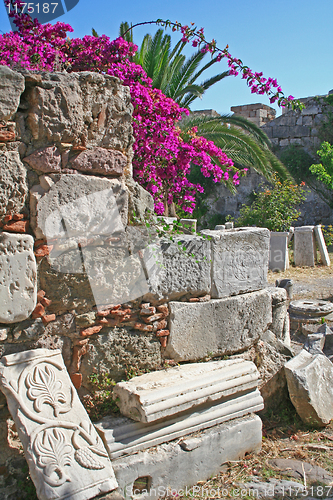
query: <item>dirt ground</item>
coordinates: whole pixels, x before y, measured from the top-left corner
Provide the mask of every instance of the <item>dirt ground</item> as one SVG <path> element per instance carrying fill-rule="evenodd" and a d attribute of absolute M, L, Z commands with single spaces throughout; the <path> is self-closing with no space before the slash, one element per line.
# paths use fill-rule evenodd
<path fill-rule="evenodd" d="M 288 402 L 285 406 L 274 413 L 268 413 L 262 417 L 263 423 L 263 436 L 262 449 L 258 454 L 246 456 L 243 460 L 228 463 L 223 465 L 219 474 L 206 481 L 199 481 L 196 486 L 200 487 L 200 491 L 212 491 L 211 496 L 191 494 L 181 498 L 203 499 L 212 498 L 235 499 L 239 498 L 252 500 L 257 497 L 246 490 L 246 482 L 255 481 L 266 482 L 273 479 L 295 481 L 306 489 L 296 497 L 310 499 L 333 498 L 333 485 L 327 480 L 323 482 L 311 479 L 306 472 L 306 464 L 310 464 L 313 468 L 319 466 L 326 470 L 329 476 L 333 476 L 333 423 L 323 429 L 318 430 L 309 428 L 301 421 L 292 404 Z M 333 267 L 325 267 L 319 263 L 313 268 L 297 268 L 291 265 L 289 269 L 282 273 L 268 272 L 268 282 L 274 287 L 276 279 L 290 278 L 293 282 L 293 300 L 299 299 L 314 298 L 333 301 Z M 302 463 L 304 473 L 298 474 L 294 472 L 292 466 L 284 472 L 271 465 L 270 461 L 275 458 L 294 460 Z M 296 498 L 291 494 L 286 493 L 282 495 L 272 496 L 269 498 Z M 241 494 L 240 485 L 245 485 L 245 489 Z M 333 254 L 329 255 L 333 265 Z"/>

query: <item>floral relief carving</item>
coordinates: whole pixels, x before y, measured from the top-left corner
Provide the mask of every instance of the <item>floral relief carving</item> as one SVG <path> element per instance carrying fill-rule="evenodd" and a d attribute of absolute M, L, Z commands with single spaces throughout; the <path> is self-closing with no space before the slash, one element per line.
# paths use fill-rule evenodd
<path fill-rule="evenodd" d="M 34 370 L 33 374 L 29 373 L 26 378 L 25 384 L 28 388 L 27 394 L 29 399 L 34 401 L 34 410 L 38 413 L 42 411 L 42 404 L 48 404 L 53 407 L 55 418 L 61 413 L 66 413 L 71 409 L 72 405 L 68 402 L 65 394 L 62 390 L 63 384 L 61 380 L 57 379 L 56 374 L 52 366 L 46 365 L 44 369 L 37 365 Z"/>
<path fill-rule="evenodd" d="M 60 429 L 55 428 L 51 429 L 46 429 L 42 434 L 38 434 L 34 443 L 34 447 L 37 458 L 37 462 L 40 467 L 44 469 L 45 481 L 52 486 L 59 486 L 63 484 L 67 481 L 71 482 L 71 478 L 65 473 L 65 465 L 70 466 L 72 461 L 72 446 L 66 443 L 66 438 L 63 432 Z"/>

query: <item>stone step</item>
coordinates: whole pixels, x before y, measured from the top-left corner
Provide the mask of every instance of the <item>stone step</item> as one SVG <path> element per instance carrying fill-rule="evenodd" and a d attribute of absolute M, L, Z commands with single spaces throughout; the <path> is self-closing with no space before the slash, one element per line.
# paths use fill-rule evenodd
<path fill-rule="evenodd" d="M 134 420 L 148 423 L 174 415 L 210 401 L 215 401 L 231 395 L 257 387 L 259 374 L 253 362 L 238 359 L 230 360 L 215 361 L 204 363 L 193 363 L 135 377 L 129 381 L 116 384 L 114 391 L 114 397 L 119 399 L 117 403 L 122 414 Z"/>
<path fill-rule="evenodd" d="M 220 424 L 223 422 L 262 410 L 264 406 L 262 398 L 258 388 L 236 397 L 231 396 L 223 402 L 219 402 L 214 405 L 206 405 L 202 408 L 198 408 L 195 412 L 188 413 L 166 420 L 155 423 L 147 424 L 139 422 L 134 422 L 127 418 L 120 418 L 106 417 L 101 422 L 96 425 L 97 429 L 101 436 L 109 453 L 110 458 L 113 459 L 168 442 L 194 432 L 200 431 Z"/>

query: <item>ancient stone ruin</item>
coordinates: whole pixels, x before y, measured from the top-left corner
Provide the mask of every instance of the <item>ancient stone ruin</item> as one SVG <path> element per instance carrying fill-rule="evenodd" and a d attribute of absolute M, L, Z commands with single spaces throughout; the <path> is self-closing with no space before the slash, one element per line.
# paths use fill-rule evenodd
<path fill-rule="evenodd" d="M 254 413 L 279 401 L 288 387 L 282 366 L 291 358 L 287 290 L 267 287 L 270 231 L 257 228 L 223 229 L 159 239 L 142 224 L 133 223 L 133 209 L 140 220 L 154 207 L 152 197 L 132 179 L 132 108 L 129 91 L 117 78 L 93 73 L 18 73 L 0 66 L 0 389 L 0 484 L 0 495 L 14 494 L 19 483 L 5 483 L 1 477 L 16 469 L 13 464 L 21 456 L 13 445 L 17 430 L 40 499 L 89 499 L 112 490 L 135 497 L 136 485 L 140 477 L 154 498 L 154 490 L 169 486 L 180 488 L 212 476 L 226 460 L 235 460 L 261 447 L 261 419 Z M 93 381 L 107 376 L 117 382 L 114 392 L 122 417 L 107 416 L 97 425 L 98 435 L 82 405 L 96 389 Z"/>

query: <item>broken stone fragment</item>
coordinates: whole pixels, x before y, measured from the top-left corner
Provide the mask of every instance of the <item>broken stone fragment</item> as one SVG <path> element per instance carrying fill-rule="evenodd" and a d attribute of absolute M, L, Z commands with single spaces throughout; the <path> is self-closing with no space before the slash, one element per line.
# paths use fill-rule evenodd
<path fill-rule="evenodd" d="M 2 232 L 0 235 L 0 323 L 13 323 L 21 321 L 28 318 L 36 306 L 37 300 L 37 276 L 36 261 L 33 252 L 33 238 L 29 235 L 21 235 Z"/>
<path fill-rule="evenodd" d="M 254 363 L 239 359 L 234 360 L 217 361 L 184 365 L 135 377 L 126 382 L 119 382 L 115 387 L 113 393 L 122 414 L 139 422 L 151 422 L 180 413 L 186 410 L 192 409 L 207 402 L 217 401 L 228 396 L 252 389 L 257 387 L 259 375 Z"/>
<path fill-rule="evenodd" d="M 47 173 L 61 173 L 61 154 L 56 146 L 50 146 L 36 151 L 23 159 L 31 167 L 36 170 L 40 172 Z"/>
<path fill-rule="evenodd" d="M 28 231 L 29 227 L 29 222 L 27 219 L 26 221 L 20 220 L 21 221 L 16 221 L 10 222 L 10 223 L 3 226 L 3 230 L 8 232 L 19 233 L 25 233 Z"/>
<path fill-rule="evenodd" d="M 322 427 L 328 424 L 333 417 L 333 366 L 329 359 L 320 354 L 314 355 L 303 349 L 298 355 L 286 363 L 285 370 L 290 398 L 300 417 L 304 422 L 312 427 Z"/>
<path fill-rule="evenodd" d="M 94 326 L 87 328 L 81 330 L 80 335 L 84 337 L 90 336 L 100 332 L 100 330 L 104 327 L 101 325 L 97 325 L 95 326 Z"/>
<path fill-rule="evenodd" d="M 0 142 L 13 142 L 15 139 L 15 132 L 7 131 L 0 130 Z"/>
<path fill-rule="evenodd" d="M 70 498 L 72 500 L 87 500 L 118 487 L 109 458 L 102 441 L 98 435 L 79 399 L 70 379 L 59 350 L 36 349 L 2 357 L 0 361 L 0 379 L 1 389 L 6 396 L 8 407 L 16 425 L 34 483 L 40 500 L 50 500 Z"/>
<path fill-rule="evenodd" d="M 3 120 L 8 121 L 14 114 L 16 112 L 19 105 L 21 95 L 25 88 L 24 77 L 19 73 L 12 71 L 9 67 L 5 66 L 0 66 L 0 121 Z"/>
<path fill-rule="evenodd" d="M 27 178 L 27 171 L 20 159 L 19 153 L 15 151 L 10 151 L 6 152 L 0 151 L 0 218 L 4 216 L 21 212 L 25 204 L 28 191 Z M 4 221 L 9 223 L 9 219 Z"/>

